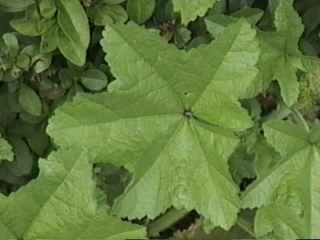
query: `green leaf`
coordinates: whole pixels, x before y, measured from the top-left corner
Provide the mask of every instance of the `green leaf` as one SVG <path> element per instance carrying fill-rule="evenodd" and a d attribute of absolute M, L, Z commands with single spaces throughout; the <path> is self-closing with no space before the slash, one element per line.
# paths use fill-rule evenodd
<path fill-rule="evenodd" d="M 152 219 L 173 206 L 179 209 L 184 208 L 188 210 L 195 209 L 213 224 L 228 229 L 234 224 L 239 207 L 238 190 L 232 179 L 228 169 L 227 159 L 236 147 L 238 140 L 233 131 L 240 131 L 250 127 L 252 123 L 247 113 L 241 106 L 237 99 L 244 97 L 245 89 L 255 77 L 257 73 L 255 65 L 258 60 L 259 51 L 254 31 L 246 21 L 242 20 L 232 25 L 213 43 L 188 52 L 180 51 L 174 46 L 166 43 L 156 32 L 143 29 L 132 23 L 125 25 L 111 25 L 107 27 L 101 44 L 108 53 L 106 58 L 117 81 L 110 83 L 108 92 L 96 95 L 80 94 L 75 97 L 74 101 L 58 108 L 55 115 L 50 121 L 48 132 L 59 147 L 85 146 L 95 157 L 95 162 L 107 162 L 117 165 L 123 165 L 133 173 L 133 179 L 125 194 L 119 198 L 113 209 L 118 215 L 129 219 L 147 216 Z"/>
<path fill-rule="evenodd" d="M 236 22 L 239 18 L 245 18 L 253 25 L 257 24 L 257 23 L 260 19 L 262 16 L 263 12 L 259 9 L 246 7 L 238 11 L 237 11 L 230 15 L 227 15 L 215 13 L 211 14 L 205 18 L 205 22 L 208 30 L 211 34 L 213 37 L 217 37 L 217 35 L 224 31 L 227 26 L 231 24 Z"/>
<path fill-rule="evenodd" d="M 20 89 L 19 92 L 19 103 L 24 111 L 34 116 L 40 116 L 42 113 L 42 104 L 40 99 L 38 95 L 33 89 L 28 86 L 24 84 L 23 84 Z"/>
<path fill-rule="evenodd" d="M 127 11 L 130 19 L 134 21 L 139 24 L 141 24 L 147 21 L 152 15 L 154 11 L 156 4 L 155 0 L 128 0 L 127 5 Z"/>
<path fill-rule="evenodd" d="M 78 0 L 58 0 L 57 4 L 58 10 L 58 14 L 57 18 L 60 29 L 59 34 L 59 42 L 58 46 L 64 56 L 73 63 L 79 66 L 84 65 L 86 58 L 86 52 L 89 45 L 90 39 L 90 33 L 88 19 L 86 14 L 81 4 Z"/>
<path fill-rule="evenodd" d="M 26 141 L 31 150 L 39 156 L 44 156 L 44 155 L 50 144 L 50 140 L 48 136 L 45 132 L 44 126 L 32 124 L 30 124 L 21 120 L 16 120 L 15 122 L 10 125 L 10 129 L 6 132 L 10 136 L 18 136 Z"/>
<path fill-rule="evenodd" d="M 41 54 L 38 54 L 32 58 L 33 68 L 34 72 L 38 74 L 45 71 L 46 70 L 48 70 L 52 62 L 52 56 L 49 54 L 45 55 Z"/>
<path fill-rule="evenodd" d="M 10 22 L 10 25 L 18 32 L 25 35 L 30 36 L 37 36 L 41 35 L 41 30 L 39 24 L 40 23 L 36 20 L 31 20 L 23 18 L 19 19 L 15 19 Z"/>
<path fill-rule="evenodd" d="M 88 90 L 95 91 L 100 91 L 106 87 L 108 83 L 108 78 L 105 73 L 100 70 L 96 69 L 90 69 L 86 71 L 81 78 L 81 82 Z"/>
<path fill-rule="evenodd" d="M 58 29 L 58 45 L 59 49 L 61 52 L 69 61 L 78 66 L 81 66 L 85 64 L 86 58 L 86 50 L 82 48 L 76 43 L 73 41 L 66 35 L 64 33 L 61 29 Z"/>
<path fill-rule="evenodd" d="M 237 21 L 238 20 L 234 17 L 229 16 L 222 14 L 214 14 L 205 18 L 205 22 L 208 30 L 211 35 L 215 38 L 226 29 L 226 27 L 233 23 Z"/>
<path fill-rule="evenodd" d="M 28 70 L 29 69 L 31 64 L 31 60 L 32 60 L 30 56 L 27 55 L 22 53 L 23 54 L 19 54 L 16 59 L 16 63 L 17 67 L 21 68 L 25 70 Z"/>
<path fill-rule="evenodd" d="M 3 138 L 2 138 L 0 134 L 0 164 L 2 160 L 13 161 L 14 156 L 11 145 Z"/>
<path fill-rule="evenodd" d="M 18 32 L 24 35 L 31 36 L 39 36 L 47 31 L 51 26 L 55 24 L 55 20 L 51 19 L 45 19 L 40 16 L 35 5 L 31 5 L 25 12 L 25 16 L 21 18 L 17 18 L 10 21 L 10 25 Z"/>
<path fill-rule="evenodd" d="M 45 17 L 46 18 L 50 18 L 54 16 L 57 10 L 56 5 L 54 0 L 41 0 L 39 4 L 39 8 L 41 16 Z"/>
<path fill-rule="evenodd" d="M 59 29 L 57 25 L 55 24 L 44 33 L 41 38 L 40 51 L 42 53 L 48 53 L 53 51 L 57 48 L 58 44 L 58 36 Z"/>
<path fill-rule="evenodd" d="M 101 0 L 101 2 L 107 4 L 112 5 L 116 5 L 124 2 L 127 0 Z"/>
<path fill-rule="evenodd" d="M 191 39 L 191 31 L 184 27 L 179 27 L 181 28 L 178 28 L 174 37 L 174 40 L 177 47 L 182 48 L 186 45 L 186 43 L 190 41 Z"/>
<path fill-rule="evenodd" d="M 309 132 L 302 126 L 283 121 L 272 121 L 264 125 L 264 130 L 267 140 L 276 151 L 280 153 L 281 157 L 273 166 L 268 168 L 264 167 L 264 171 L 260 172 L 258 180 L 247 190 L 243 198 L 243 207 L 250 207 L 248 208 L 260 207 L 257 214 L 256 221 L 256 232 L 258 236 L 262 236 L 271 232 L 277 239 L 282 238 L 288 239 L 299 238 L 318 238 L 320 235 L 320 204 L 319 198 L 320 190 L 318 183 L 320 180 L 319 172 L 320 166 L 320 160 L 319 149 L 320 143 L 318 138 L 312 138 L 313 128 Z"/>
<path fill-rule="evenodd" d="M 111 23 L 124 23 L 128 20 L 128 16 L 126 10 L 120 5 L 113 5 L 99 4 L 89 9 L 89 15 L 93 20 L 94 24 L 99 26 L 103 26 L 107 25 Z"/>
<path fill-rule="evenodd" d="M 233 153 L 229 159 L 230 170 L 235 181 L 240 185 L 244 178 L 245 179 L 250 179 L 255 178 L 255 168 L 254 155 L 251 150 L 252 146 L 253 145 L 254 145 L 257 138 L 256 134 L 255 132 L 251 132 L 250 128 L 243 137 L 242 135 L 241 141 L 242 140 L 239 145 L 235 152 Z"/>
<path fill-rule="evenodd" d="M 280 57 L 278 63 L 278 68 L 276 69 L 275 76 L 279 82 L 281 89 L 281 93 L 286 104 L 291 105 L 296 102 L 299 94 L 299 86 L 297 80 L 296 71 L 297 73 L 297 67 L 292 64 L 292 59 L 293 61 L 295 57 L 299 57 L 301 54 L 298 47 L 298 43 L 301 36 L 304 30 L 301 20 L 298 14 L 293 7 L 293 1 L 279 1 L 279 4 L 275 13 L 275 24 L 277 31 L 283 39 L 283 44 L 282 49 L 285 49 L 285 55 Z"/>
<path fill-rule="evenodd" d="M 302 54 L 298 47 L 299 40 L 304 30 L 299 16 L 293 6 L 293 0 L 288 1 L 279 1 L 275 11 L 275 20 L 276 32 L 259 32 L 259 37 L 262 51 L 260 63 L 259 63 L 261 71 L 256 83 L 256 92 L 258 92 L 265 89 L 272 80 L 276 79 L 280 85 L 281 91 L 281 95 L 285 103 L 289 106 L 293 105 L 297 101 L 299 94 L 299 87 L 297 75 L 296 76 L 298 69 L 303 70 L 302 61 Z"/>
<path fill-rule="evenodd" d="M 106 209 L 98 207 L 95 198 L 95 185 L 92 179 L 92 169 L 87 152 L 83 151 L 79 148 L 74 148 L 71 150 L 62 150 L 51 154 L 47 160 L 44 159 L 40 161 L 40 176 L 17 192 L 12 194 L 8 197 L 0 195 L 0 229 L 4 229 L 5 237 L 1 231 L 0 239 L 7 240 L 7 236 L 16 239 L 32 240 L 37 239 L 59 239 L 63 240 L 78 239 L 118 239 L 122 240 L 129 239 L 144 239 L 145 235 L 144 228 L 122 222 L 107 214 Z"/>
<path fill-rule="evenodd" d="M 87 17 L 85 12 L 83 8 L 78 0 L 58 0 L 58 23 L 61 29 L 69 38 L 75 42 L 80 44 L 84 48 L 88 47 L 90 39 L 89 26 Z"/>
<path fill-rule="evenodd" d="M 173 0 L 173 4 L 175 12 L 180 12 L 181 14 L 182 23 L 186 25 L 187 24 L 191 21 L 195 20 L 199 15 L 201 17 L 204 16 L 209 8 L 213 7 L 216 2 L 216 0 L 200 0 L 196 1 L 190 0 Z"/>
<path fill-rule="evenodd" d="M 276 31 L 265 31 L 267 32 L 258 31 L 258 37 L 260 42 L 261 52 L 260 60 L 258 65 L 260 70 L 259 74 L 256 79 L 248 90 L 248 95 L 254 97 L 259 93 L 266 90 L 269 86 L 272 80 L 277 80 L 281 88 L 281 94 L 286 104 L 290 106 L 294 104 L 297 101 L 299 93 L 299 86 L 296 74 L 298 69 L 304 70 L 302 65 L 303 57 L 298 47 L 298 43 L 303 32 L 303 26 L 300 18 L 293 6 L 292 0 L 288 1 L 279 1 L 275 8 L 275 21 Z M 221 14 L 214 14 L 210 15 L 205 19 L 208 30 L 214 38 L 215 37 L 223 32 L 228 25 L 235 22 L 238 17 L 246 17 L 251 24 L 256 24 L 261 16 L 261 11 L 250 8 L 245 8 L 238 11 L 229 16 Z"/>
<path fill-rule="evenodd" d="M 5 44 L 9 51 L 9 55 L 12 57 L 16 57 L 16 56 L 18 53 L 19 49 L 19 45 L 18 40 L 15 34 L 13 33 L 5 33 L 2 37 L 3 40 Z"/>
<path fill-rule="evenodd" d="M 235 17 L 241 18 L 242 17 L 246 18 L 250 23 L 254 25 L 257 24 L 262 17 L 264 13 L 261 9 L 255 8 L 245 7 L 241 9 L 240 10 L 233 13 L 232 16 Z"/>
<path fill-rule="evenodd" d="M 25 141 L 20 138 L 16 137 L 10 137 L 9 139 L 11 142 L 14 150 L 15 156 L 14 162 L 6 163 L 5 164 L 13 175 L 17 176 L 21 176 L 25 175 L 30 174 L 33 164 L 33 157 L 31 152 Z"/>
<path fill-rule="evenodd" d="M 274 22 L 277 30 L 280 34 L 286 37 L 287 41 L 286 43 L 289 49 L 292 49 L 292 51 L 298 54 L 299 53 L 297 49 L 297 41 L 301 36 L 304 30 L 303 23 L 302 25 L 301 19 L 296 11 L 293 6 L 293 0 L 290 0 L 286 1 L 279 1 L 278 5 L 275 12 L 275 18 Z"/>
<path fill-rule="evenodd" d="M 34 3 L 34 0 L 9 0 L 11 1 L 5 0 L 0 0 L 0 10 L 10 12 L 17 12 L 25 10 L 26 8 Z"/>

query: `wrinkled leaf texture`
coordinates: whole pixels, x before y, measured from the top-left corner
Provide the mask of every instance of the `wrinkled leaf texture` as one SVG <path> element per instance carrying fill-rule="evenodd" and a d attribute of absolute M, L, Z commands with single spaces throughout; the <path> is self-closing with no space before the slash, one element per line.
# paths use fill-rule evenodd
<path fill-rule="evenodd" d="M 114 240 L 137 239 L 144 239 L 145 235 L 145 231 L 142 227 L 125 223 L 109 215 L 104 207 L 99 207 L 96 202 L 95 195 L 95 184 L 92 178 L 92 166 L 89 162 L 89 157 L 88 153 L 80 148 L 75 148 L 68 150 L 62 150 L 51 154 L 49 158 L 40 160 L 40 176 L 25 187 L 7 197 L 0 195 L 0 240 L 20 240 L 18 239 L 31 240 L 49 239 L 70 240 L 78 239 L 85 240 Z"/>
<path fill-rule="evenodd" d="M 225 32 L 211 44 L 188 52 L 180 51 L 160 38 L 158 32 L 146 30 L 132 23 L 107 26 L 101 44 L 107 53 L 106 58 L 117 80 L 109 85 L 109 92 L 95 95 L 80 94 L 71 102 L 58 109 L 49 124 L 48 131 L 57 145 L 62 147 L 75 146 L 85 146 L 95 157 L 95 162 L 107 162 L 119 165 L 123 165 L 133 173 L 134 178 L 129 187 L 113 207 L 113 212 L 120 216 L 132 219 L 147 216 L 152 219 L 164 212 L 172 206 L 189 210 L 195 209 L 213 224 L 228 229 L 234 224 L 239 208 L 238 188 L 231 178 L 227 162 L 228 158 L 238 144 L 238 140 L 234 133 L 248 128 L 253 124 L 246 111 L 241 106 L 237 99 L 245 97 L 246 89 L 257 75 L 256 63 L 259 57 L 259 50 L 254 31 L 246 20 L 242 19 L 227 28 Z"/>

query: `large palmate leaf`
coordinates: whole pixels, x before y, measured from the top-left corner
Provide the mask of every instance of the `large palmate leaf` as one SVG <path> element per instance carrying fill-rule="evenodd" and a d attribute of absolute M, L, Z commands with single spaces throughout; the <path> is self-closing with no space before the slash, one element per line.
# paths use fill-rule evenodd
<path fill-rule="evenodd" d="M 259 172 L 258 180 L 248 189 L 243 198 L 243 207 L 260 207 L 257 214 L 256 221 L 256 232 L 258 236 L 262 236 L 271 233 L 278 239 L 316 238 L 320 237 L 320 177 L 319 173 L 320 169 L 320 142 L 319 127 L 308 130 L 300 126 L 283 121 L 275 121 L 265 124 L 264 129 L 267 140 L 280 154 L 283 160 L 278 159 L 278 162 L 268 169 L 265 163 L 258 163 L 260 166 L 265 165 Z"/>
<path fill-rule="evenodd" d="M 96 95 L 80 94 L 72 102 L 59 108 L 49 124 L 48 132 L 59 146 L 86 146 L 96 157 L 96 162 L 109 162 L 119 165 L 124 165 L 134 174 L 134 178 L 126 192 L 112 209 L 120 216 L 132 218 L 148 216 L 153 219 L 172 205 L 178 208 L 195 209 L 214 224 L 228 229 L 234 222 L 239 208 L 238 191 L 229 173 L 227 160 L 239 141 L 232 131 L 241 131 L 251 126 L 251 119 L 236 99 L 245 97 L 246 88 L 256 76 L 257 72 L 255 65 L 258 59 L 259 53 L 254 31 L 244 19 L 230 26 L 213 44 L 188 52 L 180 51 L 173 46 L 164 42 L 156 32 L 147 31 L 132 23 L 125 25 L 110 25 L 104 33 L 102 45 L 107 52 L 106 58 L 117 80 L 110 85 L 109 92 Z"/>
<path fill-rule="evenodd" d="M 297 76 L 296 74 L 298 69 L 304 70 L 301 61 L 302 54 L 299 49 L 298 46 L 299 41 L 304 29 L 300 18 L 293 6 L 293 0 L 288 1 L 279 1 L 275 11 L 274 22 L 276 29 L 274 32 L 260 32 L 258 34 L 262 51 L 261 57 L 259 65 L 261 71 L 257 80 L 257 87 L 262 89 L 269 85 L 271 80 L 277 80 L 281 89 L 281 94 L 285 103 L 290 106 L 297 101 L 299 93 L 299 86 Z"/>
<path fill-rule="evenodd" d="M 199 16 L 204 16 L 209 8 L 213 7 L 217 0 L 173 0 L 173 4 L 175 11 L 180 12 L 181 14 L 182 23 L 185 24 L 189 23 L 189 22 L 194 20 Z"/>
<path fill-rule="evenodd" d="M 88 153 L 78 148 L 74 148 L 71 150 L 62 150 L 54 153 L 46 160 L 41 160 L 40 165 L 40 176 L 35 180 L 17 192 L 12 194 L 8 197 L 0 196 L 0 240 L 17 240 L 21 239 L 28 240 L 48 239 L 71 240 L 79 239 L 88 240 L 99 239 L 104 240 L 117 239 L 121 240 L 130 239 L 143 239 L 145 235 L 144 229 L 140 227 L 122 222 L 108 215 L 106 210 L 97 206 L 95 199 L 95 185 L 92 179 L 92 167 L 88 160 Z"/>

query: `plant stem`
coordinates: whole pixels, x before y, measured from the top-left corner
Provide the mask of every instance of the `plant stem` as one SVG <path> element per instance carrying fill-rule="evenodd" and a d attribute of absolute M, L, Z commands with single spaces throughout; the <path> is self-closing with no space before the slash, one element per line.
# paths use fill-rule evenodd
<path fill-rule="evenodd" d="M 298 110 L 294 110 L 295 116 L 296 116 L 296 120 L 301 123 L 301 124 L 307 132 L 310 132 L 310 128 L 308 124 L 302 115 Z"/>
<path fill-rule="evenodd" d="M 255 238 L 255 234 L 252 228 L 252 225 L 246 221 L 246 220 L 240 217 L 239 217 L 237 221 L 237 225 L 241 228 L 246 232 L 250 234 L 251 236 Z"/>
<path fill-rule="evenodd" d="M 183 209 L 180 210 L 173 208 L 166 213 L 162 216 L 156 220 L 150 223 L 148 227 L 148 232 L 150 237 L 155 237 L 159 235 L 159 233 L 165 230 L 174 224 L 179 220 L 186 216 L 189 212 Z"/>

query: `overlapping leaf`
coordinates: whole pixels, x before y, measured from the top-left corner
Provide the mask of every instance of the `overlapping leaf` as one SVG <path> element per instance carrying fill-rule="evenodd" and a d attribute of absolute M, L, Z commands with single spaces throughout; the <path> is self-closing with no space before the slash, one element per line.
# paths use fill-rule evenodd
<path fill-rule="evenodd" d="M 220 13 L 216 13 L 214 12 L 205 18 L 205 22 L 208 30 L 211 35 L 215 38 L 216 37 L 222 32 L 224 31 L 226 27 L 232 23 L 236 22 L 239 18 L 246 18 L 252 25 L 256 25 L 261 18 L 263 14 L 263 11 L 259 9 L 255 8 L 244 8 L 238 11 L 237 11 L 230 15 L 225 15 Z"/>
<path fill-rule="evenodd" d="M 88 19 L 86 14 L 81 4 L 78 0 L 57 0 L 58 11 L 58 15 L 57 19 L 60 29 L 58 33 L 58 46 L 63 55 L 72 62 L 77 65 L 84 65 L 86 58 L 86 51 L 88 47 L 90 39 L 90 35 Z"/>
<path fill-rule="evenodd" d="M 294 104 L 297 101 L 299 93 L 299 86 L 296 72 L 297 74 L 298 69 L 305 70 L 303 65 L 304 57 L 299 49 L 298 44 L 304 30 L 301 20 L 293 5 L 293 0 L 288 1 L 277 1 L 275 8 L 274 24 L 277 31 L 261 31 L 259 30 L 257 35 L 260 43 L 261 50 L 261 54 L 258 66 L 260 70 L 259 74 L 248 91 L 249 95 L 254 96 L 262 91 L 266 90 L 270 84 L 272 80 L 277 80 L 281 88 L 281 94 L 286 104 L 290 106 Z M 207 27 L 209 31 L 214 37 L 224 31 L 225 27 L 234 22 L 239 15 L 245 16 L 255 25 L 259 19 L 259 11 L 248 8 L 237 12 L 232 15 L 215 14 L 207 17 L 206 20 Z"/>
<path fill-rule="evenodd" d="M 22 239 L 26 240 L 47 239 L 73 240 L 78 239 L 88 240 L 97 239 L 105 240 L 116 239 L 122 240 L 129 239 L 143 239 L 145 236 L 144 228 L 124 223 L 108 215 L 106 209 L 98 207 L 95 200 L 95 186 L 92 177 L 92 170 L 91 165 L 88 160 L 88 153 L 78 148 L 74 148 L 71 150 L 64 150 L 54 153 L 46 160 L 41 160 L 40 165 L 40 176 L 35 180 L 17 192 L 12 194 L 8 197 L 0 196 L 0 240 L 15 240 Z"/>
<path fill-rule="evenodd" d="M 320 220 L 320 177 L 319 173 L 320 167 L 319 146 L 320 140 L 318 127 L 312 129 L 308 131 L 300 126 L 282 121 L 275 121 L 265 124 L 264 129 L 266 137 L 269 143 L 280 153 L 282 160 L 278 159 L 278 162 L 268 169 L 265 165 L 260 172 L 258 180 L 247 191 L 243 199 L 243 207 L 259 208 L 256 219 L 256 232 L 259 237 L 271 233 L 276 239 L 319 238 Z"/>
<path fill-rule="evenodd" d="M 126 192 L 112 209 L 120 216 L 132 218 L 148 216 L 153 219 L 172 205 L 178 208 L 195 209 L 214 224 L 228 228 L 234 223 L 239 206 L 238 191 L 228 171 L 227 160 L 239 141 L 232 132 L 243 130 L 251 126 L 251 119 L 236 99 L 245 97 L 246 88 L 256 76 L 257 71 L 255 67 L 259 54 L 258 45 L 255 38 L 255 32 L 244 19 L 226 29 L 223 35 L 210 45 L 186 53 L 164 42 L 156 32 L 149 32 L 132 23 L 125 25 L 109 25 L 105 33 L 102 45 L 107 52 L 107 59 L 117 80 L 110 85 L 109 92 L 97 95 L 89 95 L 83 94 L 76 97 L 74 101 L 59 108 L 50 122 L 48 131 L 58 145 L 62 147 L 79 145 L 87 147 L 96 157 L 96 162 L 109 162 L 119 165 L 124 165 L 134 174 L 134 178 Z"/>
<path fill-rule="evenodd" d="M 189 22 L 194 20 L 199 16 L 204 16 L 209 8 L 213 7 L 217 0 L 195 0 L 197 1 L 191 0 L 173 0 L 173 4 L 175 11 L 180 12 L 181 14 L 182 23 L 185 24 L 189 23 Z"/>
<path fill-rule="evenodd" d="M 34 3 L 34 0 L 15 0 L 9 1 L 5 0 L 1 0 L 0 3 L 0 9 L 3 11 L 14 12 L 18 12 L 24 10 L 29 6 Z"/>

